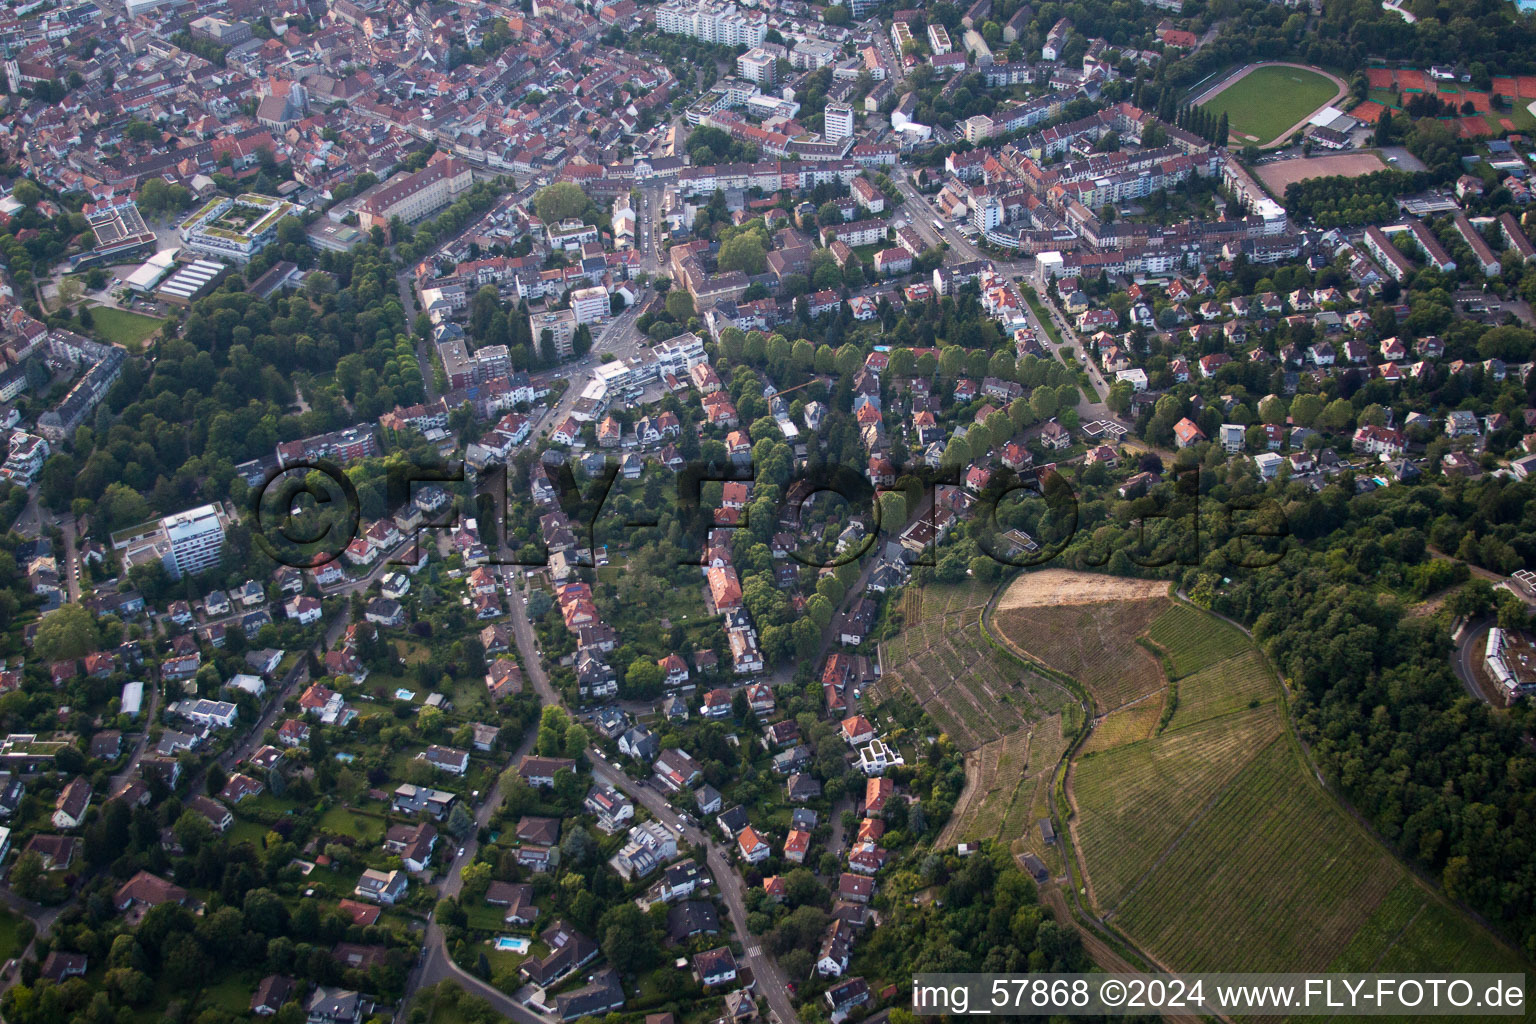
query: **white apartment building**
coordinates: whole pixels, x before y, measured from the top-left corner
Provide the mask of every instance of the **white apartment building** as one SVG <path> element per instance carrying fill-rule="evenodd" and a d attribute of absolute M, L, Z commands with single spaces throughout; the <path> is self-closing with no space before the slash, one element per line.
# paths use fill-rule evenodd
<path fill-rule="evenodd" d="M 837 143 L 849 138 L 854 134 L 854 112 L 852 107 L 846 104 L 828 103 L 825 108 L 824 115 L 823 135 L 827 142 Z"/>
<path fill-rule="evenodd" d="M 771 86 L 776 81 L 776 57 L 761 47 L 756 47 L 737 57 L 737 76 L 761 87 Z"/>
<path fill-rule="evenodd" d="M 196 574 L 215 565 L 218 561 L 228 519 L 219 505 L 210 504 L 165 517 L 162 521 L 162 526 L 169 541 L 172 564 L 166 567 L 172 571 L 173 577 Z"/>
<path fill-rule="evenodd" d="M 609 294 L 604 287 L 594 286 L 573 291 L 571 297 L 571 308 L 575 315 L 575 320 L 578 325 L 593 322 L 608 316 L 611 310 Z"/>
<path fill-rule="evenodd" d="M 681 380 L 686 379 L 693 366 L 706 362 L 707 358 L 702 339 L 696 334 L 686 333 L 660 343 L 653 348 L 653 352 L 658 362 L 660 372 L 671 374 Z"/>
<path fill-rule="evenodd" d="M 759 12 L 747 12 L 729 4 L 713 3 L 706 0 L 692 4 L 684 0 L 672 0 L 656 8 L 656 27 L 663 32 L 690 36 L 706 42 L 731 46 L 743 45 L 755 48 L 763 43 L 767 30 L 766 16 Z"/>
<path fill-rule="evenodd" d="M 217 564 L 229 517 L 222 505 L 215 503 L 191 509 L 114 534 L 113 545 L 115 550 L 123 551 L 125 563 L 130 566 L 157 560 L 161 562 L 172 579 L 199 573 Z"/>
<path fill-rule="evenodd" d="M 245 263 L 276 238 L 277 226 L 285 218 L 296 213 L 296 207 L 286 201 L 248 192 L 235 198 L 219 198 L 212 200 L 181 223 L 178 234 L 183 243 L 191 250 Z"/>

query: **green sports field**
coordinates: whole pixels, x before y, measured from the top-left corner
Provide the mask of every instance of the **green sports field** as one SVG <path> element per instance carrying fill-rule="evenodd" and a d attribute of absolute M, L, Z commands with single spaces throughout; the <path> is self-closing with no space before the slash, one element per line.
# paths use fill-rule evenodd
<path fill-rule="evenodd" d="M 136 353 L 141 350 L 146 340 L 163 326 L 164 320 L 112 307 L 92 305 L 90 310 L 95 332 L 106 341 L 121 345 Z"/>
<path fill-rule="evenodd" d="M 1224 112 L 1229 116 L 1230 142 L 1236 145 L 1251 142 L 1261 145 L 1270 143 L 1330 101 L 1338 90 L 1332 80 L 1320 73 L 1287 66 L 1264 66 L 1254 70 L 1201 105 L 1217 116 Z"/>

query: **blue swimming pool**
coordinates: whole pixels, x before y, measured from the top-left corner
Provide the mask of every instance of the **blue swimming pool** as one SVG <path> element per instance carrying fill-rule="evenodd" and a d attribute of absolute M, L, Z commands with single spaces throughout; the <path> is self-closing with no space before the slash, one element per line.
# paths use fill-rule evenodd
<path fill-rule="evenodd" d="M 521 954 L 527 952 L 531 944 L 531 940 L 527 938 L 503 935 L 496 938 L 494 945 L 498 951 L 508 951 Z"/>

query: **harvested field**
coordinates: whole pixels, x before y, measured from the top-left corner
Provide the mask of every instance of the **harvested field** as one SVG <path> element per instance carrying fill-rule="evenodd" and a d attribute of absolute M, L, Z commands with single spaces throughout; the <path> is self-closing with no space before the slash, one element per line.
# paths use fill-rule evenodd
<path fill-rule="evenodd" d="M 1148 581 L 1091 574 L 1059 569 L 1049 569 L 1021 574 L 999 599 L 995 610 L 1001 612 L 1017 608 L 1107 602 L 1123 602 L 1155 597 L 1167 597 L 1168 583 L 1161 581 Z"/>
<path fill-rule="evenodd" d="M 1252 172 L 1271 193 L 1278 197 L 1283 197 L 1286 187 L 1291 184 L 1316 178 L 1334 176 L 1357 177 L 1387 168 L 1388 164 L 1374 151 L 1349 152 L 1278 161 L 1253 168 Z"/>

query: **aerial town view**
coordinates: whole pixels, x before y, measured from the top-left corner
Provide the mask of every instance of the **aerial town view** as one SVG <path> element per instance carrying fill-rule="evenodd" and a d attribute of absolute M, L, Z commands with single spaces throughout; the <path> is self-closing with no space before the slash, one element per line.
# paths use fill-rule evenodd
<path fill-rule="evenodd" d="M 1478 978 L 1478 1012 L 1520 1015 L 1536 932 L 1536 0 L 535 0 L 4 0 L 0 29 L 0 1023 L 80 1024 L 911 1024 L 979 1013 L 1192 1023 L 1254 1019 L 1233 999 L 975 1005 L 923 978 L 1030 980 L 1222 976 Z M 1354 1014 L 1363 1004 L 1276 1001 L 1273 1018 Z"/>

